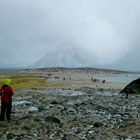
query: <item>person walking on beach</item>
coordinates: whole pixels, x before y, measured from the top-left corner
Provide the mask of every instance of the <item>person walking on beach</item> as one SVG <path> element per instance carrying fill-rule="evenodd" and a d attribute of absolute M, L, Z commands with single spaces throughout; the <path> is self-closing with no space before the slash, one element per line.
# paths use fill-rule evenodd
<path fill-rule="evenodd" d="M 92 83 L 93 79 L 91 76 L 91 81 Z"/>
<path fill-rule="evenodd" d="M 12 81 L 10 79 L 6 79 L 5 78 L 4 83 L 0 88 L 1 103 L 1 112 L 0 121 L 3 121 L 5 117 L 5 113 L 6 115 L 6 117 L 9 122 L 10 120 L 12 105 L 12 97 L 14 94 L 13 89 L 10 85 Z"/>
<path fill-rule="evenodd" d="M 130 91 L 129 92 L 129 88 L 126 88 L 125 92 L 126 96 L 126 99 L 128 99 L 128 95 Z"/>

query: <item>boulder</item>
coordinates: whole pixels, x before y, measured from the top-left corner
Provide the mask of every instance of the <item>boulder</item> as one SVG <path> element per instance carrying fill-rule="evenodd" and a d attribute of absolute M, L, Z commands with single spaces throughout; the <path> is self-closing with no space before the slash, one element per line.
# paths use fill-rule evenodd
<path fill-rule="evenodd" d="M 28 107 L 30 108 L 26 111 L 29 113 L 38 112 L 40 110 L 38 108 L 33 106 L 34 107 Z"/>
<path fill-rule="evenodd" d="M 140 78 L 138 79 L 137 79 L 128 84 L 122 91 L 119 92 L 121 93 L 128 93 L 132 94 L 136 93 L 140 93 Z"/>

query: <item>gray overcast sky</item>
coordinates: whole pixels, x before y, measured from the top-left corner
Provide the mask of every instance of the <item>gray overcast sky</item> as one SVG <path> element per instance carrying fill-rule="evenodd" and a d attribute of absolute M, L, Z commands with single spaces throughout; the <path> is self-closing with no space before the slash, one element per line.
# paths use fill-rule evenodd
<path fill-rule="evenodd" d="M 70 43 L 75 44 L 75 46 L 79 46 L 83 49 L 87 50 L 95 55 L 98 59 L 97 63 L 107 65 L 115 64 L 121 60 L 125 62 L 130 53 L 133 58 L 132 60 L 128 59 L 132 63 L 135 61 L 137 69 L 140 68 L 139 55 L 135 60 L 135 53 L 140 52 L 140 42 L 139 38 L 140 34 L 140 0 L 26 0 L 22 1 L 16 0 L 0 0 L 0 63 L 22 64 L 20 63 L 30 64 L 35 62 L 46 54 L 48 50 L 61 45 L 65 43 L 66 45 Z M 133 51 L 133 56 L 131 53 Z"/>

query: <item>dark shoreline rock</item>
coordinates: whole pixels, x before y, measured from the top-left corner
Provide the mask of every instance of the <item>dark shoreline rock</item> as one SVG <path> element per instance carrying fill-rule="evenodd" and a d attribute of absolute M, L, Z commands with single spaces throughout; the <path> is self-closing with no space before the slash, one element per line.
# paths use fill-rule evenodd
<path fill-rule="evenodd" d="M 133 94 L 140 94 L 140 78 L 138 79 L 137 79 L 128 84 L 124 89 L 120 91 L 120 93 L 124 93 Z"/>

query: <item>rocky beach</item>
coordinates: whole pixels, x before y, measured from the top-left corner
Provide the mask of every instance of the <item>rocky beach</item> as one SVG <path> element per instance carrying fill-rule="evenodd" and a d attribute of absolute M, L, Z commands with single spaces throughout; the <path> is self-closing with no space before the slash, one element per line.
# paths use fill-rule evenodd
<path fill-rule="evenodd" d="M 92 82 L 90 81 L 91 75 L 95 74 L 104 75 L 109 75 L 110 71 L 98 72 L 94 70 L 93 73 L 87 71 L 83 72 L 75 71 L 75 75 L 73 77 L 73 71 L 55 71 L 57 70 L 51 72 L 47 70 L 40 72 L 40 70 L 36 71 L 27 70 L 22 72 L 17 76 L 26 76 L 29 82 L 29 74 L 35 77 L 37 76 L 41 79 L 47 79 L 46 86 L 41 87 L 23 88 L 19 88 L 15 90 L 15 95 L 13 98 L 13 107 L 12 111 L 11 122 L 3 121 L 0 122 L 0 139 L 3 140 L 139 140 L 140 138 L 140 96 L 137 94 L 130 95 L 128 99 L 125 98 L 125 94 L 118 94 L 123 88 L 126 84 L 106 82 L 103 84 L 101 80 Z M 119 73 L 111 72 L 111 75 L 117 74 L 120 75 L 120 71 Z M 14 77 L 15 72 L 11 77 L 19 84 Z M 128 75 L 128 73 L 123 73 L 123 75 Z M 67 80 L 69 76 L 71 79 Z M 65 77 L 67 79 L 62 79 Z M 26 83 L 28 81 L 23 81 Z"/>
<path fill-rule="evenodd" d="M 140 140 L 140 38 L 140 0 L 0 0 L 0 140 Z"/>

